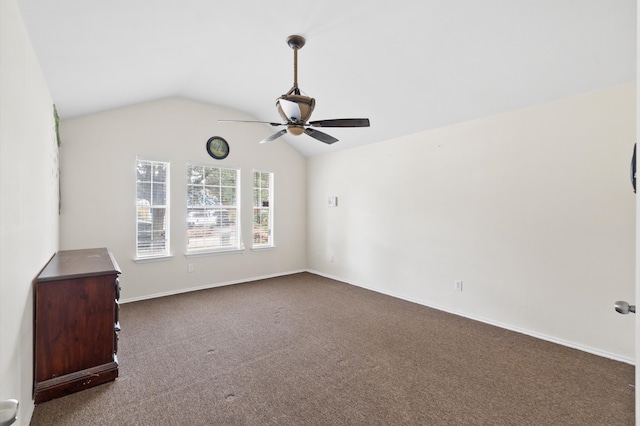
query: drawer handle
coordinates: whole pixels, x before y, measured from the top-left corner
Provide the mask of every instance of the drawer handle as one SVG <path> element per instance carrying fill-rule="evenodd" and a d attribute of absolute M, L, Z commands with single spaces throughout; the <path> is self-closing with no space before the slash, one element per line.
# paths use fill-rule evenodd
<path fill-rule="evenodd" d="M 115 299 L 118 300 L 120 299 L 120 294 L 121 288 L 118 277 L 115 280 Z"/>

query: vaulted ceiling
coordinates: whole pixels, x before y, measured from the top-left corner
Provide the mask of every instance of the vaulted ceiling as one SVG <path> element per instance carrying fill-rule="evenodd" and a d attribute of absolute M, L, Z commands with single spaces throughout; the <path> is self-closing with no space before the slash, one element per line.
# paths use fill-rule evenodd
<path fill-rule="evenodd" d="M 287 36 L 298 33 L 307 39 L 298 55 L 298 83 L 303 92 L 317 100 L 312 119 L 367 117 L 372 121 L 368 129 L 322 129 L 341 140 L 329 146 L 307 136 L 286 136 L 271 143 L 289 143 L 308 157 L 448 125 L 635 80 L 636 54 L 636 0 L 372 0 L 362 1 L 326 0 L 245 0 L 223 1 L 201 0 L 120 0 L 98 1 L 76 0 L 18 0 L 29 35 L 62 119 L 169 96 L 181 96 L 242 111 L 258 120 L 279 121 L 274 100 L 289 90 L 293 82 L 293 53 L 286 43 Z"/>

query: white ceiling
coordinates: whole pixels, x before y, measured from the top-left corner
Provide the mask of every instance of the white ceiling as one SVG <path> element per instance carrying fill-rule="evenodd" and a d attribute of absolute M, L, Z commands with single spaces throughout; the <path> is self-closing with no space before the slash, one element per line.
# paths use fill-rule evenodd
<path fill-rule="evenodd" d="M 293 81 L 293 51 L 285 44 L 288 35 L 302 34 L 308 42 L 299 53 L 298 86 L 317 101 L 312 120 L 335 118 L 369 117 L 372 127 L 352 129 L 322 129 L 341 140 L 330 146 L 306 136 L 286 136 L 272 143 L 290 143 L 308 157 L 430 129 L 636 80 L 636 0 L 321 0 L 242 0 L 224 1 L 202 0 L 17 0 L 61 119 L 169 96 L 182 96 L 246 112 L 258 120 L 279 121 L 274 100 L 291 88 Z"/>

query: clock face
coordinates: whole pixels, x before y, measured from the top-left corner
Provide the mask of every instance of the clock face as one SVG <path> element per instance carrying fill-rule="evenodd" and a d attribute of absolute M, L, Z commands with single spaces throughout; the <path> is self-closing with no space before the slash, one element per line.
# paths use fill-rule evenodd
<path fill-rule="evenodd" d="M 209 155 L 215 159 L 219 159 L 220 160 L 226 158 L 229 154 L 229 146 L 226 140 L 218 136 L 214 136 L 209 139 L 206 144 L 206 149 Z"/>

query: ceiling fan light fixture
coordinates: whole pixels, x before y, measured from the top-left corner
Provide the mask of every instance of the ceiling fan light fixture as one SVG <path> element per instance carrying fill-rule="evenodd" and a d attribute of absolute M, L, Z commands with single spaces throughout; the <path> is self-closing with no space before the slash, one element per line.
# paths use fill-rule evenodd
<path fill-rule="evenodd" d="M 307 96 L 294 94 L 288 94 L 286 95 L 282 95 L 276 102 L 278 114 L 287 122 L 292 122 L 290 121 L 305 123 L 308 121 L 315 107 L 315 99 Z M 290 101 L 297 104 L 300 116 L 295 118 L 289 116 L 280 103 L 280 100 Z"/>
<path fill-rule="evenodd" d="M 301 125 L 288 125 L 287 128 L 288 132 L 293 135 L 298 136 L 304 133 L 304 127 Z"/>

